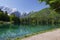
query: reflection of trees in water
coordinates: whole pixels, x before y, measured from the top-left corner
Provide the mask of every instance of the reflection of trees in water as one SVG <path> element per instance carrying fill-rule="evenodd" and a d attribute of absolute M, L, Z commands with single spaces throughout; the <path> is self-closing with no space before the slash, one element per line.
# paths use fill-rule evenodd
<path fill-rule="evenodd" d="M 57 28 L 56 26 L 58 25 L 18 25 L 10 24 L 8 25 L 0 25 L 3 26 L 7 26 L 9 28 L 3 28 L 1 29 L 0 27 L 0 36 L 1 34 L 0 38 L 1 36 L 6 37 L 14 37 L 23 36 L 29 34 L 38 32 L 48 30 L 52 29 Z M 59 26 L 60 26 L 60 25 L 59 24 Z"/>

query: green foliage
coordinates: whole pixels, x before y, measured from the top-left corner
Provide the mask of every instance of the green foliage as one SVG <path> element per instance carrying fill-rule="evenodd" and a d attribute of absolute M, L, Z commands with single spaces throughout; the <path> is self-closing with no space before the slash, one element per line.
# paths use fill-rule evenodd
<path fill-rule="evenodd" d="M 60 0 L 38 0 L 42 2 L 44 1 L 48 4 L 49 4 L 52 9 L 55 9 L 56 12 L 60 13 Z"/>
<path fill-rule="evenodd" d="M 11 14 L 10 17 L 10 21 L 14 23 L 20 23 L 20 19 L 19 18 L 14 15 L 16 14 Z"/>
<path fill-rule="evenodd" d="M 4 21 L 10 21 L 7 11 L 4 13 Z"/>
<path fill-rule="evenodd" d="M 8 22 L 16 23 L 20 23 L 20 19 L 16 17 L 13 13 L 10 15 L 8 15 L 7 11 L 3 12 L 0 8 L 0 21 Z M 1 23 L 2 22 L 0 22 L 0 23 Z"/>
<path fill-rule="evenodd" d="M 50 12 L 51 11 L 47 8 L 40 11 L 36 12 L 35 12 L 28 16 L 31 18 L 34 18 L 35 22 L 36 20 L 35 24 L 41 24 L 45 22 L 47 21 L 48 20 L 48 16 Z M 32 21 L 33 21 L 33 20 L 32 19 Z M 44 22 L 43 22 L 43 21 L 44 21 Z"/>
<path fill-rule="evenodd" d="M 9 16 L 7 12 L 4 12 L 0 10 L 0 21 L 6 22 L 9 22 L 17 24 L 19 23 L 22 24 L 30 24 L 34 25 L 38 24 L 36 25 L 43 24 L 55 24 L 60 23 L 60 14 L 59 14 L 53 10 L 49 9 L 50 8 L 46 8 L 40 11 L 34 12 L 30 12 L 26 17 L 22 18 L 20 18 L 16 17 L 14 13 L 13 13 L 10 15 Z M 1 23 L 3 22 L 0 22 Z"/>
<path fill-rule="evenodd" d="M 40 11 L 34 12 L 30 12 L 30 14 L 26 17 L 22 19 L 23 18 L 19 19 L 22 21 L 19 23 L 28 24 L 34 24 L 32 25 L 39 24 L 55 24 L 60 23 L 60 21 L 58 23 L 58 20 L 60 20 L 60 16 L 59 17 L 60 14 L 59 14 L 53 10 L 49 9 L 50 8 L 46 8 Z"/>

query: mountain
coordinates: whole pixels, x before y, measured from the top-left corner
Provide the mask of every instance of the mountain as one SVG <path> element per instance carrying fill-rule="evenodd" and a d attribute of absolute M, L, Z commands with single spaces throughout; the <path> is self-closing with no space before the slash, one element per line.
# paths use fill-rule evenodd
<path fill-rule="evenodd" d="M 0 9 L 5 12 L 6 10 L 9 14 L 10 13 L 14 10 L 8 7 L 2 6 L 0 6 Z"/>
<path fill-rule="evenodd" d="M 7 11 L 9 15 L 13 13 L 14 13 L 16 17 L 20 17 L 21 15 L 21 13 L 15 9 L 12 9 L 8 7 L 0 6 L 0 9 L 5 12 L 6 11 Z"/>
<path fill-rule="evenodd" d="M 39 11 L 30 13 L 29 13 L 28 17 L 34 18 L 35 17 L 39 18 L 40 17 L 44 17 L 49 15 L 51 11 L 49 8 L 46 8 Z"/>
<path fill-rule="evenodd" d="M 16 17 L 20 18 L 21 17 L 21 13 L 19 11 L 15 11 L 11 13 L 14 14 L 15 14 Z"/>
<path fill-rule="evenodd" d="M 8 7 L 0 6 L 0 9 L 4 10 L 2 11 L 6 11 L 10 14 L 9 15 L 13 13 L 14 14 L 16 15 L 14 16 L 21 18 L 30 17 L 34 18 L 35 17 L 39 18 L 40 17 L 47 17 L 51 11 L 49 8 L 46 8 L 39 11 L 33 12 L 27 13 L 29 14 L 25 13 L 24 12 L 21 16 L 21 13 L 15 9 L 12 9 Z"/>

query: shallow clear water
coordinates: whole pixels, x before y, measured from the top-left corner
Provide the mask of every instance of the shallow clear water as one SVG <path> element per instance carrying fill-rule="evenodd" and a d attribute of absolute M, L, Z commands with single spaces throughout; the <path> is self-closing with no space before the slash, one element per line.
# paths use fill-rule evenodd
<path fill-rule="evenodd" d="M 11 37 L 11 38 L 25 36 L 23 35 L 30 34 L 42 31 L 47 30 L 54 28 L 55 28 L 59 27 L 57 25 L 51 26 L 53 25 L 34 25 L 36 26 L 30 25 L 17 25 L 9 24 L 11 25 L 4 24 L 6 25 L 0 25 L 0 38 L 4 38 Z"/>

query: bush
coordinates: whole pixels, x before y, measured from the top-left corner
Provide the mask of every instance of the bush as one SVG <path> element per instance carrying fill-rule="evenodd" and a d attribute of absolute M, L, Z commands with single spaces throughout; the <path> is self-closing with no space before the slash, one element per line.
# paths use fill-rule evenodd
<path fill-rule="evenodd" d="M 0 24 L 3 24 L 3 21 L 0 21 Z"/>

